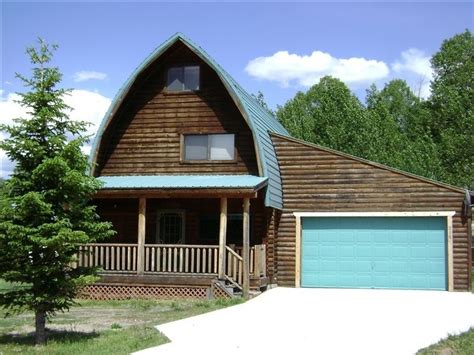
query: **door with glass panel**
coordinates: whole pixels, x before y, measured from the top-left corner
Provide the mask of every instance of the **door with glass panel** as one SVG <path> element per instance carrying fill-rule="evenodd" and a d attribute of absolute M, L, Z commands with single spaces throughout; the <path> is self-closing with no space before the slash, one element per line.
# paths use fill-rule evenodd
<path fill-rule="evenodd" d="M 160 244 L 183 244 L 184 242 L 185 216 L 184 211 L 176 210 L 170 210 L 168 211 L 159 211 L 158 214 L 157 223 L 156 242 Z"/>

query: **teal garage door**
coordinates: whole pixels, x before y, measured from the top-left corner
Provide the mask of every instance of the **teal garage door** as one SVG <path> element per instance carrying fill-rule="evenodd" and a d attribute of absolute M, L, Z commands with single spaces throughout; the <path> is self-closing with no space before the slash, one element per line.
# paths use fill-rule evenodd
<path fill-rule="evenodd" d="M 415 289 L 447 290 L 446 218 L 436 217 L 303 217 L 302 222 L 301 263 L 301 287 L 370 288 Z"/>

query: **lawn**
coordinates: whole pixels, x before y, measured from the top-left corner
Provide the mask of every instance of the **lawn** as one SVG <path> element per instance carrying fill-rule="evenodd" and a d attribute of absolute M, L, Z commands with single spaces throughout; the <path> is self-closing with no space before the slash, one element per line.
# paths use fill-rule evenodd
<path fill-rule="evenodd" d="M 0 310 L 0 354 L 125 354 L 145 348 L 159 345 L 168 342 L 167 338 L 156 330 L 152 326 L 222 308 L 239 303 L 239 299 L 232 300 L 139 300 L 113 301 L 94 301 L 82 300 L 68 312 L 58 314 L 47 324 L 50 334 L 47 345 L 40 347 L 34 347 L 33 329 L 34 317 L 31 312 L 4 318 L 5 310 Z M 0 293 L 11 286 L 0 280 Z"/>
<path fill-rule="evenodd" d="M 424 349 L 422 349 L 416 354 L 421 355 L 463 355 L 470 355 L 474 354 L 474 328 L 471 328 L 470 330 L 459 335 L 451 336 L 447 338 L 442 340 L 436 344 L 430 346 Z"/>
<path fill-rule="evenodd" d="M 452 335 L 443 340 L 424 349 L 419 350 L 418 355 L 433 355 L 437 354 L 442 355 L 449 355 L 453 354 L 460 355 L 470 355 L 474 354 L 474 328 L 471 329 L 461 334 L 457 335 Z M 472 271 L 472 286 L 471 291 L 474 291 L 474 268 Z"/>

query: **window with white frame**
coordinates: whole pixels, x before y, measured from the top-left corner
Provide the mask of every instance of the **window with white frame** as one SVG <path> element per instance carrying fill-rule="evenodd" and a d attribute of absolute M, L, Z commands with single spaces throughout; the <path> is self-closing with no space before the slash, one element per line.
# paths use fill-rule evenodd
<path fill-rule="evenodd" d="M 194 135 L 190 134 L 188 135 L 184 135 L 184 161 L 231 161 L 235 159 L 235 134 L 206 134 Z"/>
<path fill-rule="evenodd" d="M 167 92 L 196 91 L 200 89 L 200 67 L 196 65 L 192 65 L 188 66 L 178 66 L 169 68 L 167 74 Z"/>

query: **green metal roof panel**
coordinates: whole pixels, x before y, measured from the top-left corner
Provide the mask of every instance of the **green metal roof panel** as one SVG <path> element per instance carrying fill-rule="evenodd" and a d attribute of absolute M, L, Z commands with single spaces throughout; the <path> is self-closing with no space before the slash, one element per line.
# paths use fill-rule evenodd
<path fill-rule="evenodd" d="M 103 189 L 186 189 L 209 188 L 242 189 L 255 189 L 266 184 L 268 178 L 249 175 L 138 175 L 136 176 L 102 176 L 97 178 L 104 183 Z"/>
<path fill-rule="evenodd" d="M 290 135 L 271 113 L 266 110 L 258 103 L 256 99 L 249 94 L 211 57 L 199 46 L 178 32 L 152 52 L 135 71 L 120 90 L 112 103 L 101 124 L 93 144 L 90 157 L 92 167 L 96 160 L 100 142 L 103 134 L 108 124 L 139 74 L 150 65 L 174 43 L 180 41 L 186 45 L 212 68 L 214 69 L 238 107 L 242 112 L 243 116 L 252 132 L 255 144 L 256 151 L 258 152 L 259 172 L 261 176 L 268 178 L 268 186 L 265 198 L 265 205 L 271 207 L 282 209 L 283 205 L 283 201 L 280 172 L 277 157 L 269 133 L 272 132 L 287 136 Z"/>

